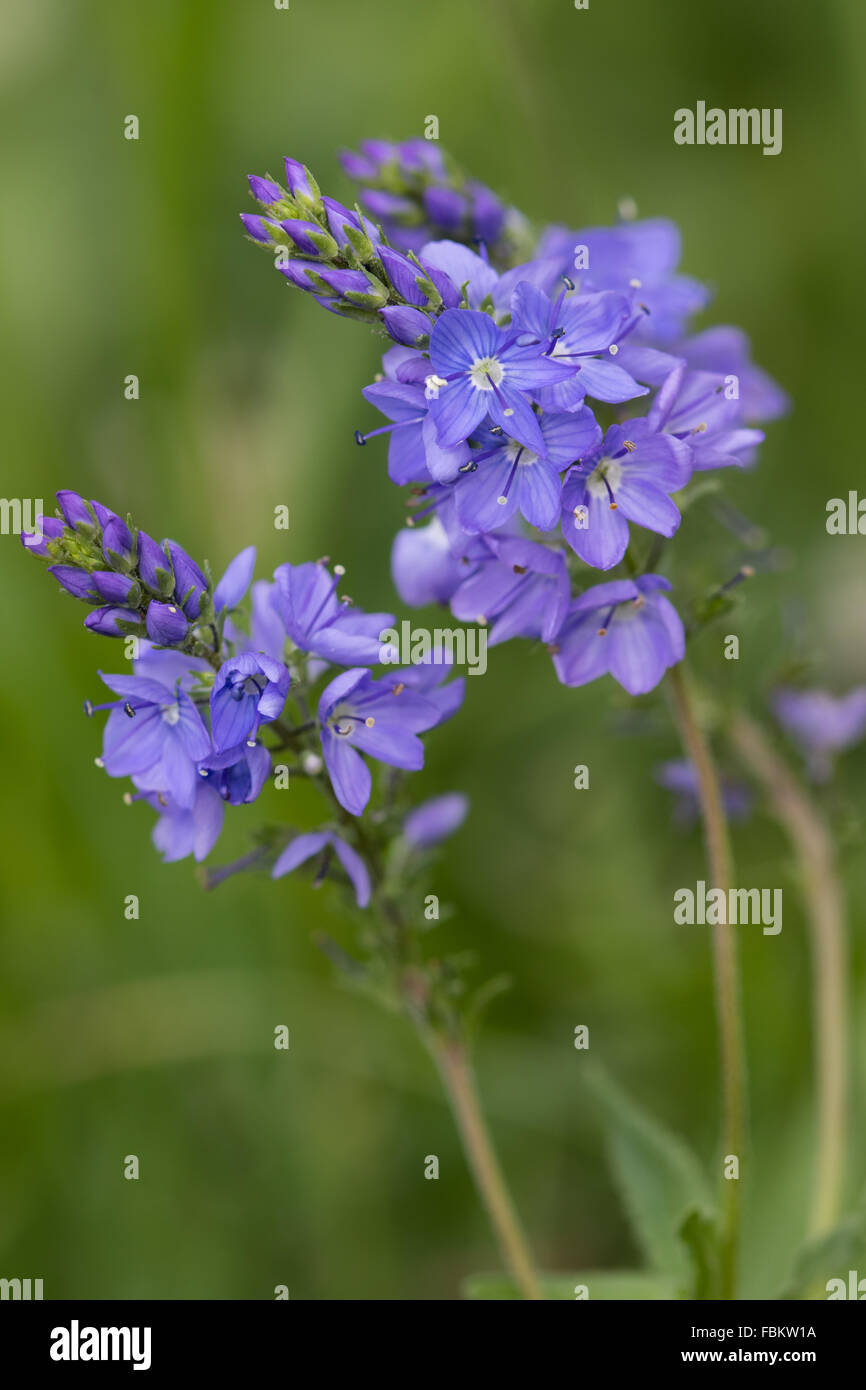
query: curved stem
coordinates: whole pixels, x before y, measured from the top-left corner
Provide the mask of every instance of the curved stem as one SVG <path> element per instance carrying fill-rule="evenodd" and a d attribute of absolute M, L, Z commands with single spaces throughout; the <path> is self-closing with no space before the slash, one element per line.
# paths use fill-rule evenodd
<path fill-rule="evenodd" d="M 424 1038 L 440 1074 L 475 1183 L 497 1238 L 505 1265 L 526 1300 L 537 1301 L 543 1298 L 533 1261 L 484 1119 L 472 1068 L 464 1045 L 431 1031 Z"/>
<path fill-rule="evenodd" d="M 797 779 L 793 776 L 761 727 L 745 714 L 737 714 L 730 729 L 731 740 L 741 759 L 763 787 L 773 812 L 788 835 L 801 868 L 810 931 L 814 974 L 813 1019 L 815 1056 L 816 1148 L 814 1180 L 809 1233 L 815 1237 L 832 1226 L 838 1216 L 843 1185 L 847 1126 L 847 1024 L 845 912 L 832 838 L 822 817 Z"/>
<path fill-rule="evenodd" d="M 738 945 L 734 929 L 723 922 L 713 926 L 713 953 L 717 1018 L 719 1031 L 723 1113 L 722 1130 L 723 1154 L 742 1160 L 746 1134 L 746 1085 Z M 674 714 L 685 753 L 696 770 L 710 882 L 710 887 L 723 889 L 726 899 L 732 883 L 732 865 L 726 817 L 718 774 L 710 748 L 694 712 L 692 696 L 681 665 L 670 669 L 667 678 Z M 736 1296 L 739 1256 L 741 1213 L 739 1178 L 722 1178 L 720 1197 L 722 1298 L 732 1299 Z"/>

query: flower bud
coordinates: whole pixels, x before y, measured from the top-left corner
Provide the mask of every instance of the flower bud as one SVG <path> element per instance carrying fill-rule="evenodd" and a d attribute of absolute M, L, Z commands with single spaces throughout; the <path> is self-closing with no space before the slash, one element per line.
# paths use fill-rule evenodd
<path fill-rule="evenodd" d="M 148 607 L 146 615 L 146 628 L 148 637 L 155 643 L 165 646 L 179 645 L 185 640 L 188 629 L 188 622 L 182 610 L 174 604 L 152 601 Z"/>
<path fill-rule="evenodd" d="M 254 198 L 262 205 L 268 207 L 281 201 L 285 195 L 281 187 L 272 180 L 256 176 L 248 176 L 249 186 Z"/>
<path fill-rule="evenodd" d="M 92 581 L 92 577 L 89 572 L 70 565 L 51 565 L 48 570 L 67 592 L 77 598 L 87 602 L 99 602 L 99 594 Z"/>
<path fill-rule="evenodd" d="M 174 578 L 169 560 L 163 549 L 145 532 L 139 531 L 137 537 L 137 567 L 139 576 L 145 587 L 167 599 L 174 590 Z"/>
<path fill-rule="evenodd" d="M 175 542 L 169 540 L 164 543 L 172 563 L 175 582 L 174 595 L 189 620 L 197 618 L 201 611 L 202 598 L 208 587 L 205 577 L 200 569 L 188 554 Z"/>
<path fill-rule="evenodd" d="M 101 599 L 110 603 L 122 604 L 131 608 L 139 604 L 141 593 L 140 585 L 129 576 L 111 571 L 95 571 L 90 577 L 94 588 Z"/>
<path fill-rule="evenodd" d="M 316 223 L 300 219 L 286 219 L 280 225 L 297 249 L 305 256 L 319 257 L 330 261 L 337 254 L 338 246 L 334 238 Z"/>
<path fill-rule="evenodd" d="M 82 528 L 91 533 L 95 531 L 94 517 L 84 499 L 77 493 L 70 490 L 61 490 L 56 493 L 57 500 L 66 523 L 72 530 Z"/>
<path fill-rule="evenodd" d="M 103 529 L 103 554 L 109 566 L 115 569 L 126 570 L 132 567 L 133 538 L 128 526 L 119 516 L 112 515 Z"/>
<path fill-rule="evenodd" d="M 55 517 L 39 516 L 37 520 L 37 527 L 42 536 L 37 541 L 37 533 L 20 533 L 21 544 L 31 553 L 43 557 L 49 557 L 48 543 L 59 538 L 64 528 L 64 522 Z"/>
<path fill-rule="evenodd" d="M 144 633 L 139 612 L 134 610 L 115 606 L 107 606 L 94 609 L 84 620 L 84 626 L 102 636 L 121 637 L 128 635 L 130 631 Z"/>

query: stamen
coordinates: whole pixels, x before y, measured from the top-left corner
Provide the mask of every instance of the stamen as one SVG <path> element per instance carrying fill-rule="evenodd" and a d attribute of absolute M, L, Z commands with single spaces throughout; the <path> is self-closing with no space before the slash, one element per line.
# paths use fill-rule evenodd
<path fill-rule="evenodd" d="M 638 446 L 634 442 L 626 439 L 623 443 L 625 449 L 630 452 L 634 452 Z"/>
<path fill-rule="evenodd" d="M 562 274 L 561 279 L 567 291 L 573 292 L 575 288 L 575 284 L 567 275 Z"/>
<path fill-rule="evenodd" d="M 398 696 L 402 693 L 405 688 L 405 682 L 398 682 L 393 688 L 392 692 L 394 696 Z"/>
<path fill-rule="evenodd" d="M 360 430 L 356 429 L 354 433 L 355 443 L 363 447 L 369 439 L 389 433 L 395 429 L 424 422 L 425 416 L 421 415 L 410 419 L 396 421 L 363 434 Z"/>
<path fill-rule="evenodd" d="M 613 356 L 617 355 L 619 350 L 618 346 L 614 344 L 610 345 L 608 350 L 610 355 Z"/>
<path fill-rule="evenodd" d="M 602 476 L 602 480 L 609 496 L 609 510 L 618 510 L 618 504 L 615 499 L 615 497 L 609 482 L 606 476 Z"/>
<path fill-rule="evenodd" d="M 607 613 L 603 621 L 602 626 L 597 629 L 597 635 L 602 636 L 607 635 L 608 629 L 612 618 L 616 610 L 617 605 L 615 603 Z"/>
<path fill-rule="evenodd" d="M 506 483 L 503 494 L 498 497 L 497 501 L 499 505 L 507 505 L 508 499 L 508 494 L 516 473 L 520 457 L 525 450 L 522 445 L 516 456 Z"/>
<path fill-rule="evenodd" d="M 371 728 L 375 726 L 375 720 L 373 716 L 368 716 L 364 721 L 366 727 Z"/>

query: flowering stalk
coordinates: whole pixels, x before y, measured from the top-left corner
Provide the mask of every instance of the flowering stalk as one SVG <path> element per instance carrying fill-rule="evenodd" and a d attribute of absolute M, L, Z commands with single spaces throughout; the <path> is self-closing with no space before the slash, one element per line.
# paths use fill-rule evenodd
<path fill-rule="evenodd" d="M 717 1022 L 719 1031 L 722 1092 L 722 1140 L 724 1157 L 733 1156 L 742 1164 L 746 1132 L 746 1081 L 738 945 L 732 926 L 718 921 L 713 927 L 713 951 Z M 692 694 L 681 665 L 668 672 L 667 683 L 675 720 L 686 755 L 696 772 L 708 864 L 709 885 L 726 893 L 734 883 L 727 820 L 719 776 L 708 744 L 695 713 Z M 722 1298 L 736 1298 L 740 1240 L 741 1204 L 738 1179 L 722 1176 L 720 1189 Z"/>
<path fill-rule="evenodd" d="M 728 732 L 737 754 L 762 787 L 776 817 L 790 838 L 802 875 L 811 939 L 814 976 L 813 1009 L 815 1048 L 815 1114 L 816 1154 L 809 1233 L 816 1237 L 832 1227 L 840 1215 L 847 1137 L 847 1018 L 845 911 L 832 837 L 823 818 L 799 780 L 791 772 L 760 725 L 742 712 L 735 715 Z"/>
<path fill-rule="evenodd" d="M 273 770 L 283 787 L 299 776 L 315 784 L 327 804 L 327 819 L 315 829 L 291 833 L 279 825 L 259 828 L 256 848 L 234 863 L 204 873 L 210 888 L 236 873 L 266 867 L 274 879 L 310 863 L 315 869 L 314 886 L 334 877 L 352 891 L 358 908 L 373 907 L 377 924 L 365 960 L 357 960 L 327 938 L 319 943 L 335 964 L 379 1002 L 408 1014 L 439 1071 L 475 1181 L 514 1281 L 526 1299 L 540 1298 L 538 1281 L 483 1118 L 469 1059 L 469 1025 L 491 992 L 491 984 L 469 994 L 463 959 L 426 959 L 414 920 L 418 910 L 417 884 L 433 847 L 461 826 L 469 805 L 460 793 L 445 794 L 406 812 L 404 773 L 422 767 L 425 753 L 419 736 L 451 716 L 463 701 L 464 679 L 450 680 L 450 656 L 434 650 L 423 664 L 394 671 L 395 650 L 381 643 L 395 616 L 364 613 L 337 592 L 343 569 L 325 563 L 279 566 L 272 581 L 253 584 L 249 619 L 240 607 L 252 579 L 256 551 L 250 546 L 231 562 L 218 584 L 175 542 L 158 543 L 101 504 L 63 490 L 56 518 L 39 517 L 36 534 L 21 538 L 64 589 L 89 607 L 84 626 L 101 635 L 125 639 L 133 673 L 101 676 L 119 698 L 104 705 L 85 704 L 87 715 L 108 709 L 100 766 L 112 777 L 132 778 L 127 804 L 143 799 L 159 814 L 152 838 L 166 860 L 208 857 L 220 835 L 225 806 L 239 807 L 257 800 Z M 369 760 L 388 768 L 375 787 Z M 388 667 L 376 680 L 370 668 L 383 663 Z"/>

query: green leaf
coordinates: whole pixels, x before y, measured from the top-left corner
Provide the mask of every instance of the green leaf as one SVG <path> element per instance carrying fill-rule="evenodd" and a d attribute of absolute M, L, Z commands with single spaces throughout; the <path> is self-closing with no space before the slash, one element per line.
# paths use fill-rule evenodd
<path fill-rule="evenodd" d="M 721 1298 L 721 1270 L 719 1229 L 714 1215 L 695 1206 L 687 1214 L 680 1227 L 680 1236 L 691 1259 L 693 1275 L 688 1297 L 698 1300 L 716 1300 Z"/>
<path fill-rule="evenodd" d="M 794 1255 L 791 1272 L 786 1285 L 778 1297 L 785 1300 L 807 1297 L 811 1291 L 814 1296 L 823 1298 L 827 1296 L 826 1284 L 831 1279 L 843 1279 L 847 1287 L 849 1271 L 856 1270 L 866 1277 L 866 1212 L 858 1210 L 842 1218 L 837 1226 L 822 1235 L 806 1241 Z"/>
<path fill-rule="evenodd" d="M 656 1301 L 674 1300 L 676 1296 L 673 1286 L 665 1280 L 638 1270 L 598 1270 L 579 1273 L 542 1273 L 538 1277 L 545 1300 L 556 1301 Z M 504 1274 L 478 1274 L 470 1276 L 463 1282 L 462 1291 L 464 1298 L 472 1300 L 520 1300 L 523 1296 L 514 1282 Z"/>
<path fill-rule="evenodd" d="M 686 1142 L 641 1108 L 597 1063 L 585 1062 L 584 1077 L 602 1111 L 614 1174 L 635 1235 L 650 1267 L 676 1280 L 678 1287 L 689 1287 L 694 1270 L 680 1232 L 691 1208 L 707 1213 L 713 1209 L 703 1166 Z"/>

